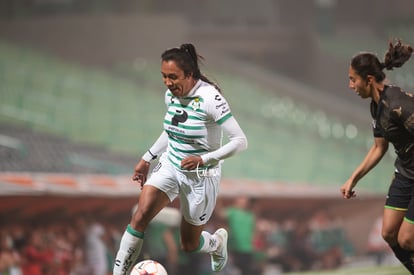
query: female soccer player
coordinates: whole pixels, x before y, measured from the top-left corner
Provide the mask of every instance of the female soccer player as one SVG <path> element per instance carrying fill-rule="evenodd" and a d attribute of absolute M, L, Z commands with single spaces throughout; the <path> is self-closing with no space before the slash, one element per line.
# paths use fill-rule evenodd
<path fill-rule="evenodd" d="M 164 129 L 160 136 L 137 164 L 133 176 L 133 180 L 137 181 L 142 187 L 137 209 L 133 215 L 123 235 L 114 265 L 114 275 L 128 274 L 139 256 L 144 238 L 145 229 L 156 214 L 178 196 L 180 200 L 182 219 L 180 230 L 182 250 L 189 252 L 205 252 L 211 255 L 213 271 L 220 271 L 225 265 L 227 261 L 227 231 L 221 227 L 213 235 L 203 229 L 212 215 L 218 194 L 221 175 L 221 164 L 222 160 L 231 156 L 238 152 L 247 148 L 247 141 L 246 136 L 233 116 L 226 100 L 221 93 L 219 88 L 200 72 L 199 62 L 202 57 L 197 54 L 195 47 L 191 44 L 184 44 L 179 47 L 166 50 L 161 57 L 161 72 L 164 83 L 168 89 L 165 94 L 165 103 L 167 107 L 167 111 L 163 121 Z M 152 172 L 151 176 L 147 178 L 151 161 L 159 157 L 159 162 Z M 222 146 L 222 131 L 228 136 L 228 142 Z"/>
<path fill-rule="evenodd" d="M 341 188 L 341 192 L 344 198 L 348 199 L 355 196 L 354 188 L 360 179 L 376 166 L 387 151 L 389 143 L 393 144 L 397 155 L 395 163 L 395 174 L 389 189 L 383 214 L 382 236 L 394 252 L 396 256 L 409 271 L 414 275 L 414 146 L 414 98 L 412 94 L 406 92 L 399 87 L 385 84 L 385 76 L 384 69 L 391 70 L 396 67 L 401 67 L 411 56 L 413 48 L 397 40 L 394 45 L 391 41 L 388 50 L 385 55 L 384 62 L 380 62 L 374 53 L 360 53 L 352 58 L 349 70 L 349 87 L 353 90 L 362 98 L 371 98 L 371 115 L 373 119 L 373 125 L 374 143 L 364 159 Z"/>

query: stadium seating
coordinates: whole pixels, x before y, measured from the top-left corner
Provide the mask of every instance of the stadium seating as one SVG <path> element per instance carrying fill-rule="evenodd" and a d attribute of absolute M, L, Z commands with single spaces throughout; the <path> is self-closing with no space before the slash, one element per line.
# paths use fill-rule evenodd
<path fill-rule="evenodd" d="M 7 123 L 15 123 L 50 135 L 44 135 L 33 145 L 27 136 L 11 135 L 9 126 L 2 127 L 0 133 L 17 139 L 30 150 L 42 150 L 42 157 L 30 158 L 32 151 L 25 157 L 19 159 L 15 153 L 12 158 L 20 160 L 28 171 L 39 169 L 47 171 L 71 170 L 77 165 L 86 171 L 120 173 L 126 170 L 125 162 L 119 166 L 114 162 L 106 163 L 110 158 L 105 154 L 98 153 L 102 146 L 112 151 L 129 156 L 128 161 L 134 159 L 148 148 L 161 131 L 161 121 L 164 110 L 162 82 L 158 79 L 159 69 L 144 60 L 139 64 L 121 64 L 115 74 L 97 70 L 90 70 L 60 61 L 32 51 L 2 42 L 0 46 L 0 78 L 2 82 L 0 110 L 0 120 Z M 252 83 L 226 72 L 217 71 L 212 74 L 222 87 L 235 115 L 249 138 L 249 150 L 225 162 L 224 177 L 233 178 L 246 178 L 269 181 L 326 185 L 340 185 L 363 157 L 371 141 L 369 126 L 365 129 L 359 129 L 350 122 L 341 120 L 330 114 L 296 102 L 275 92 L 286 86 L 275 87 L 273 91 L 263 90 L 258 83 Z M 384 161 L 385 169 L 379 169 L 367 177 L 365 187 L 376 186 L 375 191 L 384 191 L 392 172 L 391 156 Z M 70 141 L 76 143 L 93 144 L 92 148 L 83 145 L 81 150 L 64 142 Z M 23 169 L 14 167 L 15 164 L 2 164 L 4 170 Z M 68 138 L 61 140 L 55 136 L 62 136 Z M 63 157 L 62 150 L 67 151 Z M 128 162 L 130 170 L 132 163 Z"/>

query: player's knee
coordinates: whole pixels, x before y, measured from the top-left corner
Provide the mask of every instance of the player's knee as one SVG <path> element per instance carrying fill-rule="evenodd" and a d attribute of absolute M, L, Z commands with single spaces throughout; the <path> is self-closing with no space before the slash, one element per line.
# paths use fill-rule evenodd
<path fill-rule="evenodd" d="M 410 251 L 414 250 L 414 246 L 412 241 L 408 239 L 406 239 L 399 241 L 399 243 L 400 247 L 406 250 L 410 250 Z"/>
<path fill-rule="evenodd" d="M 397 232 L 393 230 L 388 230 L 384 228 L 383 228 L 382 232 L 382 236 L 385 241 L 386 242 L 391 246 L 393 246 L 397 244 L 398 236 L 398 232 Z"/>
<path fill-rule="evenodd" d="M 151 218 L 150 217 L 147 212 L 141 210 L 137 210 L 132 216 L 130 223 L 130 224 L 132 228 L 141 232 L 144 232 L 149 223 Z"/>
<path fill-rule="evenodd" d="M 414 239 L 413 241 L 414 236 L 411 234 L 400 234 L 398 237 L 398 243 L 400 246 L 402 248 L 406 250 L 410 250 L 410 251 L 414 250 Z"/>

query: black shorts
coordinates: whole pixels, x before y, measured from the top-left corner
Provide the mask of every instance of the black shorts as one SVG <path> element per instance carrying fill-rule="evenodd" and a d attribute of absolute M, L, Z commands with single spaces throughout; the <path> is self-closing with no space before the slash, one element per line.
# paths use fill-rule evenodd
<path fill-rule="evenodd" d="M 414 180 L 403 176 L 399 173 L 395 173 L 395 175 L 390 186 L 385 204 L 385 207 L 391 209 L 402 211 L 406 211 L 405 219 L 409 222 L 414 224 Z"/>

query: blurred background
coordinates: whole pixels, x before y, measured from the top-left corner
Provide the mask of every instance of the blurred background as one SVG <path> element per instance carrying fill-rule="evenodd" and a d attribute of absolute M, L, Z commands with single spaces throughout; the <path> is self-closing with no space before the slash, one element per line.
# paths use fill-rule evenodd
<path fill-rule="evenodd" d="M 375 52 L 382 59 L 390 41 L 398 38 L 414 46 L 414 3 L 410 0 L 368 0 L 364 1 L 316 0 L 311 1 L 265 0 L 252 1 L 238 0 L 169 1 L 165 0 L 0 0 L 0 232 L 9 249 L 13 248 L 20 260 L 15 265 L 21 268 L 29 261 L 24 249 L 40 234 L 42 251 L 49 251 L 41 265 L 43 274 L 92 274 L 84 240 L 89 236 L 104 236 L 105 252 L 110 259 L 117 248 L 117 242 L 129 220 L 132 206 L 136 203 L 140 190 L 130 179 L 135 163 L 161 133 L 164 110 L 163 96 L 165 91 L 159 70 L 160 55 L 165 49 L 191 42 L 205 59 L 201 70 L 221 86 L 234 114 L 249 138 L 249 149 L 224 163 L 220 199 L 217 212 L 233 206 L 239 197 L 248 197 L 251 201 L 250 210 L 256 219 L 252 252 L 256 257 L 257 269 L 263 274 L 279 274 L 297 270 L 345 268 L 356 265 L 396 264 L 381 241 L 374 249 L 370 242 L 377 219 L 381 216 L 384 199 L 393 171 L 394 154 L 392 149 L 377 167 L 359 183 L 357 199 L 345 201 L 340 197 L 339 188 L 363 158 L 372 142 L 369 100 L 362 100 L 348 88 L 348 69 L 350 57 L 361 51 Z M 300 255 L 286 250 L 293 246 L 288 236 L 297 224 L 305 224 L 312 244 L 312 257 L 292 259 L 282 255 Z M 410 91 L 414 91 L 414 62 L 387 74 L 390 81 Z M 230 264 L 224 273 L 235 274 L 244 268 Z M 216 214 L 214 223 L 230 224 L 222 215 Z M 209 274 L 201 268 L 199 274 Z"/>

